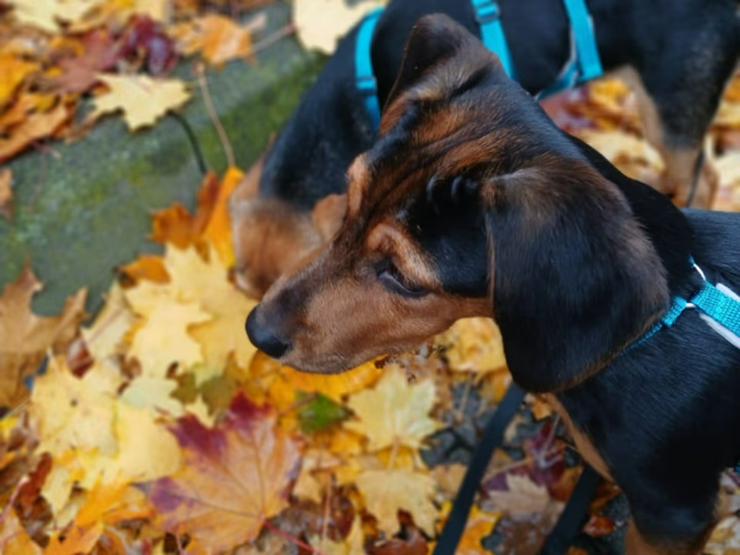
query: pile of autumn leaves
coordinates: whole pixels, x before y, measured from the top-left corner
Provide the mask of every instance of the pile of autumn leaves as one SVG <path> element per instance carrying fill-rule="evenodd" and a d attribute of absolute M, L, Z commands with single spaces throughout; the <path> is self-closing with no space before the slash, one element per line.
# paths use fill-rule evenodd
<path fill-rule="evenodd" d="M 168 76 L 181 57 L 199 53 L 208 62 L 218 65 L 237 58 L 247 58 L 252 52 L 252 33 L 265 25 L 264 18 L 256 17 L 245 25 L 216 12 L 203 13 L 203 5 L 212 3 L 211 9 L 223 8 L 227 3 L 219 0 L 1 0 L 0 5 L 0 164 L 47 139 L 75 139 L 81 137 L 102 114 L 122 110 L 129 129 L 134 130 L 151 125 L 168 111 L 182 106 L 191 96 L 185 81 Z M 256 0 L 231 0 L 228 4 L 232 10 L 243 10 L 260 3 Z"/>
<path fill-rule="evenodd" d="M 29 302 L 39 285 L 28 270 L 0 296 L 0 332 L 21 350 L 0 360 L 4 376 L 14 371 L 12 398 L 15 408 L 0 422 L 0 477 L 3 505 L 0 545 L 6 554 L 171 552 L 206 553 L 227 551 L 246 543 L 241 553 L 276 553 L 287 544 L 326 554 L 358 554 L 369 539 L 382 547 L 402 542 L 393 553 L 426 552 L 427 544 L 420 530 L 433 539 L 462 472 L 460 465 L 438 467 L 433 473 L 419 457 L 423 442 L 443 426 L 434 416 L 450 412 L 455 370 L 467 379 L 470 369 L 486 369 L 477 376 L 488 384 L 492 403 L 501 396 L 509 381 L 495 329 L 488 321 L 470 321 L 436 340 L 447 352 L 444 363 L 434 348 L 425 355 L 368 364 L 340 376 L 311 376 L 285 368 L 253 349 L 243 333 L 244 318 L 254 304 L 231 285 L 228 269 L 233 260 L 226 201 L 243 174 L 232 168 L 221 182 L 212 175 L 205 180 L 194 217 L 178 204 L 154 216 L 153 239 L 165 245 L 163 256 L 144 256 L 121 269 L 104 307 L 90 326 L 81 327 L 84 291 L 72 298 L 59 318 L 43 318 L 31 314 Z M 478 511 L 466 540 L 475 553 L 500 516 Z M 48 353 L 45 373 L 34 376 L 36 367 Z M 392 540 L 403 529 L 411 540 Z M 30 395 L 23 384 L 33 378 Z"/>

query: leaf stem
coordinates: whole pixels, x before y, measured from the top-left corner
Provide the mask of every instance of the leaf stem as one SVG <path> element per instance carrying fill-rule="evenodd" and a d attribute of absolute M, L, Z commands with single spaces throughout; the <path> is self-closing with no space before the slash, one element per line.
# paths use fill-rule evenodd
<path fill-rule="evenodd" d="M 292 534 L 281 529 L 267 520 L 265 520 L 264 525 L 269 531 L 289 542 L 299 547 L 317 555 L 324 555 L 321 551 L 308 544 Z"/>

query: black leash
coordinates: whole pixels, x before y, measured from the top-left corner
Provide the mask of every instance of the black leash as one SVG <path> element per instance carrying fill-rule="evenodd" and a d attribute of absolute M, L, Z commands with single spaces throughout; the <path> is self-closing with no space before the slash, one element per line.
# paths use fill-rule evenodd
<path fill-rule="evenodd" d="M 581 530 L 584 524 L 590 503 L 595 496 L 601 478 L 593 468 L 584 463 L 584 469 L 577 483 L 576 487 L 553 529 L 547 539 L 541 551 L 541 555 L 562 555 L 567 553 L 573 539 Z"/>
<path fill-rule="evenodd" d="M 468 517 L 478 488 L 483 478 L 494 450 L 501 445 L 506 428 L 515 415 L 525 396 L 525 392 L 513 383 L 496 410 L 489 420 L 477 448 L 474 452 L 456 497 L 451 511 L 435 549 L 432 555 L 454 555 L 465 529 Z M 594 496 L 600 480 L 599 476 L 591 467 L 586 465 L 573 493 L 543 548 L 542 555 L 561 555 L 567 552 L 571 542 L 581 529 L 590 503 Z"/>
<path fill-rule="evenodd" d="M 432 555 L 454 555 L 465 528 L 469 513 L 474 501 L 476 492 L 482 480 L 493 452 L 502 442 L 506 428 L 512 419 L 523 400 L 525 392 L 513 383 L 487 424 L 478 447 L 474 452 L 455 500 L 450 514 L 434 551 Z"/>

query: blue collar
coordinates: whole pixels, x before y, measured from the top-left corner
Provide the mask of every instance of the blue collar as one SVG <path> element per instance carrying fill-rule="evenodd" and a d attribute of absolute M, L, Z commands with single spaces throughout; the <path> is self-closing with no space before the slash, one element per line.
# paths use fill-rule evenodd
<path fill-rule="evenodd" d="M 690 263 L 702 278 L 703 283 L 702 287 L 694 296 L 687 300 L 679 296 L 675 297 L 670 308 L 659 322 L 654 325 L 644 336 L 627 348 L 629 349 L 640 346 L 649 340 L 664 328 L 671 328 L 683 313 L 688 309 L 696 309 L 705 317 L 725 329 L 719 331 L 715 326 L 711 326 L 726 339 L 731 342 L 730 338 L 724 335 L 728 332 L 740 340 L 740 301 L 725 290 L 714 285 L 707 281 L 705 274 L 691 257 Z"/>
<path fill-rule="evenodd" d="M 571 56 L 554 84 L 538 94 L 538 99 L 572 87 L 603 75 L 603 70 L 597 47 L 593 23 L 584 0 L 563 0 L 570 23 L 571 31 Z M 360 25 L 357 35 L 355 53 L 355 68 L 356 88 L 363 95 L 366 109 L 376 130 L 380 127 L 381 109 L 377 94 L 377 85 L 373 70 L 371 53 L 373 36 L 383 9 L 379 9 L 369 14 Z M 512 57 L 504 32 L 499 4 L 494 0 L 470 0 L 480 30 L 482 43 L 499 58 L 508 76 L 516 78 Z"/>

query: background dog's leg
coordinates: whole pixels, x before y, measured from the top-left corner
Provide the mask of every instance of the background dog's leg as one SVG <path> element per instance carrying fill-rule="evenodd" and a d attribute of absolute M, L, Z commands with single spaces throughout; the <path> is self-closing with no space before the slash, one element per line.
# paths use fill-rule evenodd
<path fill-rule="evenodd" d="M 703 139 L 716 109 L 722 87 L 714 94 L 700 94 L 692 99 L 692 92 L 679 89 L 661 94 L 657 91 L 650 92 L 638 73 L 631 68 L 624 68 L 617 75 L 627 82 L 636 95 L 641 121 L 646 139 L 660 152 L 665 164 L 665 171 L 657 188 L 670 197 L 680 206 L 690 205 L 709 209 L 718 188 L 716 172 L 704 162 L 702 153 Z"/>
<path fill-rule="evenodd" d="M 691 20 L 691 26 L 671 27 L 661 14 L 655 18 L 643 17 L 635 21 L 634 39 L 641 54 L 637 67 L 622 71 L 623 75 L 636 92 L 646 137 L 663 155 L 666 165 L 666 172 L 660 188 L 680 205 L 692 204 L 696 206 L 709 207 L 717 187 L 717 180 L 712 178 L 712 173 L 702 173 L 703 159 L 701 155 L 703 140 L 716 111 L 723 91 L 737 64 L 737 31 L 733 2 L 717 2 L 710 5 L 699 2 L 686 2 L 681 17 L 676 21 Z"/>

